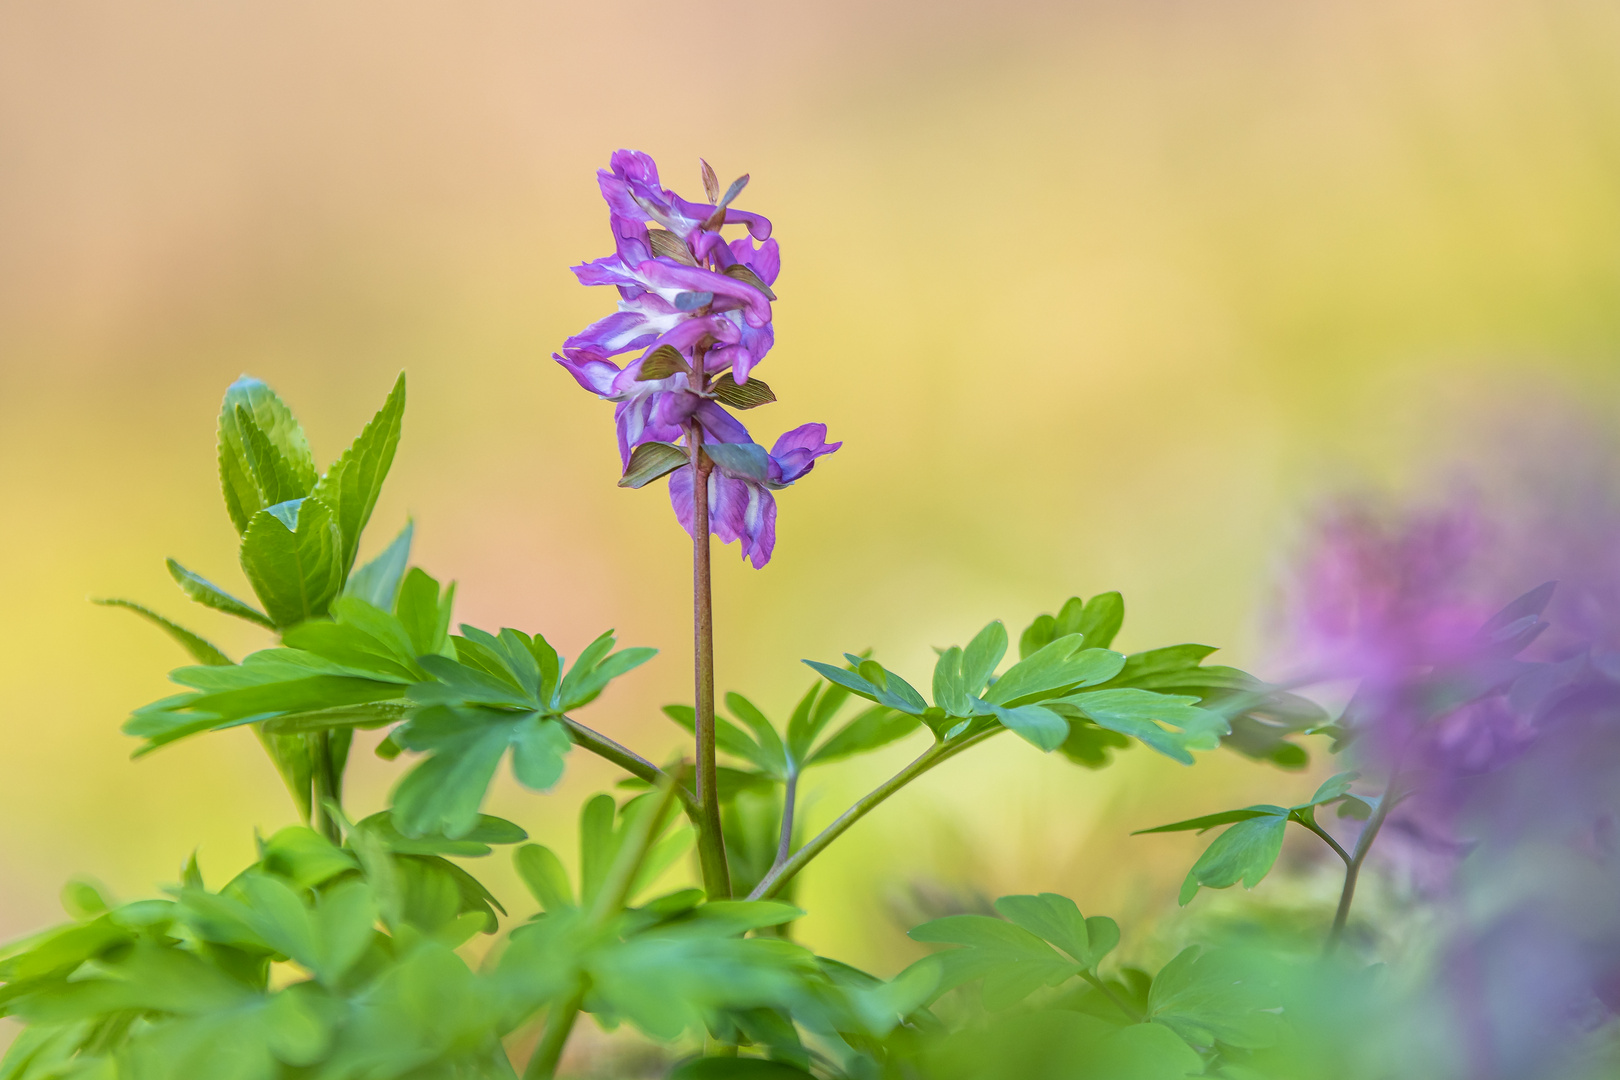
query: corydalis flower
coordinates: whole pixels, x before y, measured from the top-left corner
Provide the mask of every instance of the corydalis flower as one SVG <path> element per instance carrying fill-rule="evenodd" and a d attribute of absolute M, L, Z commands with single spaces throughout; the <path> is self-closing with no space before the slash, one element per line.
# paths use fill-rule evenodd
<path fill-rule="evenodd" d="M 744 558 L 761 568 L 775 549 L 775 503 L 770 491 L 788 486 L 811 469 L 815 459 L 840 447 L 826 442 L 824 424 L 806 424 L 782 436 L 769 453 L 753 442 L 745 426 L 723 407 L 749 408 L 775 400 L 769 388 L 750 375 L 774 343 L 771 306 L 781 258 L 767 218 L 730 208 L 748 180 L 744 175 L 722 194 L 711 168 L 703 165 L 708 204 L 690 202 L 662 187 L 651 157 L 622 149 L 598 175 L 615 240 L 616 253 L 573 268 L 583 285 L 614 285 L 620 294 L 619 310 L 571 337 L 554 357 L 584 388 L 613 403 L 625 486 L 639 487 L 668 472 L 677 517 L 691 534 L 696 513 L 690 456 L 692 440 L 699 440 L 714 466 L 707 485 L 710 531 L 724 542 L 741 541 Z M 728 224 L 745 226 L 749 234 L 727 242 L 720 231 Z M 610 358 L 635 349 L 642 353 L 621 367 Z"/>
<path fill-rule="evenodd" d="M 776 509 L 771 490 L 785 488 L 812 470 L 816 459 L 839 449 L 841 443 L 826 443 L 826 425 L 812 422 L 781 435 L 769 454 L 756 444 L 721 444 L 707 448 L 716 465 L 707 478 L 711 532 L 727 543 L 740 539 L 743 554 L 756 568 L 763 567 L 774 551 Z M 691 466 L 683 466 L 671 474 L 670 495 L 677 517 L 689 534 L 693 530 L 693 479 Z"/>
<path fill-rule="evenodd" d="M 598 171 L 599 184 L 609 207 L 617 253 L 572 268 L 583 285 L 616 285 L 621 297 L 618 311 L 565 341 L 564 351 L 593 348 L 604 357 L 642 348 L 644 357 L 664 344 L 689 357 L 700 344 L 705 372 L 715 374 L 729 370 L 740 387 L 774 342 L 770 291 L 781 266 L 769 219 L 729 208 L 747 178 L 742 178 L 712 205 L 691 203 L 660 187 L 654 161 L 643 153 L 622 150 L 613 154 L 611 170 Z M 727 243 L 719 231 L 727 224 L 744 224 L 751 235 Z M 648 229 L 649 218 L 662 228 Z"/>

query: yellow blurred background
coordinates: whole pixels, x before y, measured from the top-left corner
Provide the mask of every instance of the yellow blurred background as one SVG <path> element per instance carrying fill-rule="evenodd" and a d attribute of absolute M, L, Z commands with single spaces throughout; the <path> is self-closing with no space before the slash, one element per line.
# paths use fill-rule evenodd
<path fill-rule="evenodd" d="M 1489 406 L 1562 393 L 1614 420 L 1620 358 L 1620 9 L 1598 0 L 1303 0 L 747 4 L 303 2 L 229 4 L 15 0 L 0 13 L 0 938 L 56 921 L 62 880 L 87 873 L 129 898 L 172 879 L 195 845 L 212 884 L 236 872 L 293 810 L 248 733 L 199 738 L 133 764 L 118 726 L 130 708 L 165 694 L 178 649 L 127 614 L 91 607 L 86 596 L 126 596 L 158 607 L 240 655 L 267 642 L 254 631 L 186 603 L 162 569 L 166 555 L 245 594 L 214 476 L 214 418 L 223 388 L 244 370 L 268 380 L 298 412 L 323 465 L 358 431 L 401 368 L 410 375 L 406 436 L 367 545 L 373 551 L 413 514 L 420 564 L 460 583 L 460 619 L 541 631 L 571 654 L 604 627 L 664 651 L 580 717 L 658 758 L 677 741 L 655 706 L 689 694 L 688 551 L 661 490 L 619 491 L 609 406 L 585 395 L 547 358 L 565 336 L 611 309 L 611 293 L 576 286 L 566 267 L 612 248 L 593 173 L 620 145 L 652 152 L 677 190 L 699 192 L 697 157 L 754 179 L 741 204 L 772 217 L 784 252 L 775 349 L 762 370 L 781 402 L 748 416 L 758 438 L 821 419 L 845 448 L 780 500 L 778 555 L 759 573 L 716 548 L 719 679 L 782 718 L 811 679 L 799 661 L 867 647 L 922 685 L 934 654 L 999 616 L 1014 632 L 1073 593 L 1125 592 L 1127 649 L 1191 640 L 1225 646 L 1228 662 L 1264 668 L 1263 605 L 1311 498 L 1346 481 L 1400 482 Z M 1138 748 L 1093 774 L 1007 738 L 934 774 L 856 828 L 806 880 L 804 938 L 835 956 L 888 973 L 905 960 L 905 890 L 1063 891 L 1134 930 L 1166 912 L 1198 840 L 1126 837 L 1127 831 L 1226 805 L 1302 798 L 1315 782 L 1216 753 L 1190 772 Z M 576 806 L 614 774 L 578 753 L 559 792 L 534 797 L 503 778 L 490 806 L 570 854 Z M 908 743 L 813 784 L 809 812 L 817 826 L 918 748 Z M 354 813 L 380 809 L 397 768 L 360 751 L 350 785 Z M 531 910 L 499 855 L 489 877 L 517 917 Z"/>

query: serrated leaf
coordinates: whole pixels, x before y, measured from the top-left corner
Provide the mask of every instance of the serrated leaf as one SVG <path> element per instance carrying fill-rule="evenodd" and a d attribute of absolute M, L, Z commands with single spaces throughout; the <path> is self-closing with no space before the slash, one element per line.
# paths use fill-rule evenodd
<path fill-rule="evenodd" d="M 717 401 L 731 408 L 745 410 L 775 402 L 777 399 L 770 387 L 760 379 L 750 377 L 740 387 L 733 378 L 724 375 L 716 379 L 710 390 Z"/>
<path fill-rule="evenodd" d="M 395 732 L 394 739 L 408 749 L 425 751 L 431 754 L 402 779 L 393 795 L 393 823 L 407 837 L 437 835 L 456 840 L 472 831 L 478 823 L 480 807 L 496 768 L 507 751 L 522 715 L 483 709 L 430 706 L 414 716 L 409 723 Z"/>
<path fill-rule="evenodd" d="M 343 571 L 340 565 L 340 536 L 329 506 L 314 496 L 297 501 L 289 516 L 286 505 L 261 510 L 254 517 L 242 542 L 241 564 L 271 620 L 277 627 L 286 627 L 324 614 L 341 587 Z M 293 528 L 286 523 L 290 515 L 295 523 Z"/>
<path fill-rule="evenodd" d="M 384 612 L 394 612 L 401 584 L 407 569 L 414 532 L 414 523 L 408 520 L 405 527 L 381 553 L 352 573 L 345 583 L 343 594 L 363 600 Z"/>
<path fill-rule="evenodd" d="M 207 580 L 185 568 L 175 560 L 171 558 L 165 561 L 171 576 L 189 598 L 200 604 L 272 629 L 276 626 L 266 614 L 231 595 Z"/>
<path fill-rule="evenodd" d="M 200 664 L 214 666 L 228 666 L 233 662 L 219 649 L 199 636 L 167 619 L 149 608 L 129 600 L 115 599 L 93 599 L 92 603 L 102 606 L 122 608 L 133 612 L 157 626 L 184 648 L 189 655 Z"/>
<path fill-rule="evenodd" d="M 636 446 L 617 486 L 637 489 L 689 463 L 687 451 L 673 444 L 658 442 L 648 442 Z"/>
<path fill-rule="evenodd" d="M 399 443 L 406 397 L 405 375 L 401 373 L 383 405 L 349 447 L 331 466 L 315 487 L 314 496 L 330 507 L 339 540 L 337 567 L 340 579 L 347 577 L 355 561 L 361 536 L 373 511 L 382 485 L 391 466 Z"/>
<path fill-rule="evenodd" d="M 249 457 L 249 452 L 238 409 L 247 414 L 249 425 L 280 460 L 282 473 L 269 476 L 278 490 L 285 485 L 292 493 L 286 499 L 307 495 L 316 483 L 316 468 L 302 429 L 285 404 L 260 380 L 244 375 L 228 388 L 222 404 L 218 428 L 218 459 L 223 493 L 229 514 L 239 534 L 245 534 L 255 513 L 282 499 L 268 499 Z"/>

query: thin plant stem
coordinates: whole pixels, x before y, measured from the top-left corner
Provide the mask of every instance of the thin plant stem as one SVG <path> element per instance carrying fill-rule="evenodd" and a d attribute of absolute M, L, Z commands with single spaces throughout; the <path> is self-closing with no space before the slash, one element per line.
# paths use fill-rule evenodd
<path fill-rule="evenodd" d="M 1352 860 L 1352 856 L 1328 833 L 1314 820 L 1314 814 L 1309 819 L 1303 820 L 1298 817 L 1294 819 L 1323 840 L 1341 859 L 1348 867 Z"/>
<path fill-rule="evenodd" d="M 855 803 L 830 825 L 786 860 L 769 872 L 749 895 L 748 899 L 768 899 L 777 895 L 785 888 L 789 881 L 835 840 L 869 812 L 915 779 L 948 759 L 1005 729 L 999 725 L 948 743 L 936 743 L 894 776 Z"/>
<path fill-rule="evenodd" d="M 583 1004 L 586 991 L 582 986 L 571 997 L 555 1006 L 548 1020 L 543 1036 L 523 1074 L 524 1080 L 552 1080 Z"/>
<path fill-rule="evenodd" d="M 342 844 L 342 835 L 340 825 L 330 810 L 328 804 L 337 802 L 337 786 L 332 756 L 330 732 L 323 729 L 315 735 L 311 749 L 313 760 L 314 805 L 317 830 L 335 844 Z"/>
<path fill-rule="evenodd" d="M 587 932 L 599 930 L 624 908 L 634 888 L 636 878 L 654 842 L 661 832 L 679 786 L 666 772 L 658 802 L 632 825 L 586 916 L 584 928 Z M 546 1029 L 523 1074 L 525 1080 L 552 1080 L 588 990 L 588 984 L 582 976 L 578 987 L 548 1015 Z"/>
<path fill-rule="evenodd" d="M 690 788 L 685 784 L 677 781 L 666 772 L 628 748 L 595 730 L 563 715 L 560 720 L 576 744 L 619 766 L 631 775 L 657 786 L 669 781 L 675 784 L 675 796 L 694 820 L 698 819 L 698 804 Z"/>
<path fill-rule="evenodd" d="M 711 899 L 729 899 L 731 892 L 720 813 L 716 759 L 714 668 L 708 489 L 707 481 L 714 466 L 702 449 L 701 427 L 695 420 L 687 428 L 690 464 L 693 474 L 693 603 L 694 623 L 695 735 L 697 770 L 697 797 L 700 809 L 698 834 L 699 858 L 706 891 Z M 707 380 L 702 373 L 702 353 L 697 354 L 695 367 L 700 392 Z"/>
<path fill-rule="evenodd" d="M 1360 871 L 1394 803 L 1398 801 L 1397 785 L 1400 779 L 1399 773 L 1395 772 L 1358 838 L 1354 852 L 1346 862 L 1346 872 L 1334 921 L 1324 950 L 1326 955 L 1331 955 L 1341 940 L 1351 909 Z"/>
<path fill-rule="evenodd" d="M 1144 1014 L 1124 1001 L 1098 977 L 1089 972 L 1080 972 L 1081 978 L 1099 991 L 1125 1015 L 1136 1023 L 1145 1022 L 1146 1018 Z"/>
<path fill-rule="evenodd" d="M 778 849 L 771 870 L 775 870 L 784 864 L 790 856 L 796 804 L 796 796 L 799 773 L 793 768 L 785 780 L 783 808 Z"/>

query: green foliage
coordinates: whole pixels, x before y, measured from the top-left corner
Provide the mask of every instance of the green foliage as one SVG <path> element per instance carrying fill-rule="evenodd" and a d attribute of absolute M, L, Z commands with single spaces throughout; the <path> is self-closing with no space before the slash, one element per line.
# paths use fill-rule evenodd
<path fill-rule="evenodd" d="M 922 961 L 939 966 L 938 994 L 982 978 L 984 1006 L 996 1011 L 1014 1005 L 1042 987 L 1056 986 L 1072 977 L 1088 974 L 1095 979 L 1098 965 L 1119 941 L 1118 925 L 1104 916 L 1083 917 L 1072 900 L 1049 893 L 1036 896 L 1008 896 L 995 902 L 1002 919 L 979 915 L 946 916 L 913 929 L 909 935 L 917 941 L 962 946 Z"/>
<path fill-rule="evenodd" d="M 704 820 L 687 761 L 660 769 L 572 716 L 655 654 L 600 634 L 570 665 L 541 634 L 451 626 L 455 591 L 411 564 L 413 523 L 357 569 L 357 551 L 401 437 L 404 377 L 340 459 L 321 474 L 292 412 L 260 381 L 244 378 L 228 390 L 217 428 L 221 488 L 258 607 L 170 560 L 169 573 L 194 602 L 276 632 L 279 641 L 235 663 L 202 637 L 134 601 L 110 600 L 160 628 L 196 662 L 170 673 L 180 691 L 135 711 L 124 726 L 143 754 L 195 734 L 250 726 L 282 776 L 304 821 L 258 841 L 258 861 L 212 891 L 193 857 L 165 898 L 119 903 L 81 879 L 62 892 L 72 922 L 0 950 L 0 1013 L 27 1024 L 0 1066 L 0 1080 L 181 1080 L 468 1080 L 517 1076 L 506 1049 L 520 1028 L 544 1016 L 555 1052 L 579 1009 L 608 1027 L 627 1023 L 676 1050 L 713 1049 L 676 1065 L 673 1077 L 965 1080 L 986 1075 L 1108 1079 L 1238 1075 L 1286 1030 L 1274 971 L 1237 950 L 1187 948 L 1155 975 L 1115 962 L 1120 927 L 1053 893 L 1001 897 L 991 915 L 949 915 L 913 929 L 913 939 L 947 947 L 885 982 L 791 942 L 793 876 L 846 828 L 914 777 L 1001 730 L 1093 768 L 1136 741 L 1185 764 L 1221 743 L 1288 768 L 1305 762 L 1293 736 L 1326 727 L 1320 709 L 1234 669 L 1202 665 L 1212 649 L 1190 644 L 1126 655 L 1111 648 L 1125 616 L 1119 593 L 1072 599 L 1022 632 L 1015 661 L 1001 621 L 937 655 L 928 694 L 865 654 L 810 665 L 821 677 L 781 721 L 740 693 L 727 693 L 716 726 L 721 833 L 733 891 L 778 899 L 709 898 L 695 887 L 646 896 L 681 867 Z M 1288 820 L 1317 831 L 1317 806 L 1366 817 L 1378 800 L 1353 796 L 1342 773 L 1304 804 L 1228 810 L 1148 832 L 1228 826 L 1192 868 L 1183 904 L 1202 886 L 1254 885 L 1270 870 Z M 513 822 L 480 812 L 502 760 L 527 790 L 553 789 L 576 745 L 625 768 L 637 794 L 587 798 L 579 813 L 577 859 L 564 859 Z M 926 726 L 934 743 L 898 775 L 805 844 L 801 786 L 810 770 L 888 746 Z M 383 806 L 352 821 L 343 806 L 344 774 L 356 730 L 386 729 L 378 755 L 417 754 Z M 500 930 L 506 908 L 460 861 L 485 857 L 506 845 L 539 911 L 517 924 L 475 970 L 456 950 Z M 681 447 L 640 446 L 623 481 L 637 487 L 685 463 Z M 758 447 L 717 443 L 711 455 L 735 474 L 764 475 Z M 770 400 L 757 380 L 731 394 L 739 408 Z M 672 704 L 664 713 L 690 734 L 695 710 Z M 545 1078 L 556 1059 L 539 1051 L 526 1073 Z M 1523 619 L 1494 631 L 1518 641 Z"/>
<path fill-rule="evenodd" d="M 1335 803 L 1352 807 L 1348 816 L 1361 816 L 1367 802 L 1351 794 L 1349 788 L 1358 774 L 1350 772 L 1337 774 L 1323 783 L 1309 801 L 1288 807 L 1263 804 L 1221 812 L 1139 831 L 1133 835 L 1194 830 L 1201 832 L 1223 825 L 1231 825 L 1202 854 L 1187 875 L 1178 900 L 1182 906 L 1190 902 L 1201 887 L 1223 889 L 1241 881 L 1245 888 L 1253 888 L 1270 872 L 1280 852 L 1287 824 L 1292 821 L 1317 832 L 1314 808 Z"/>

